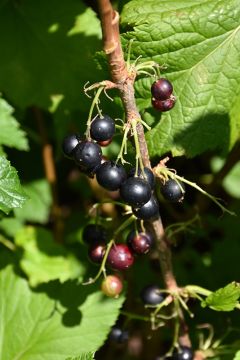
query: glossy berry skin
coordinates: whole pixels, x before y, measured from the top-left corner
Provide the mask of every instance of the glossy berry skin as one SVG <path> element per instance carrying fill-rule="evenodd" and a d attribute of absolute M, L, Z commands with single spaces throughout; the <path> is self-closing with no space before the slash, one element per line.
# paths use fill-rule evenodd
<path fill-rule="evenodd" d="M 165 78 L 160 78 L 152 84 L 151 89 L 152 96 L 157 100 L 165 100 L 169 98 L 173 91 L 173 87 L 170 81 L 169 81 Z"/>
<path fill-rule="evenodd" d="M 138 218 L 144 220 L 148 220 L 157 218 L 159 215 L 159 208 L 158 203 L 155 197 L 153 196 L 151 196 L 150 200 L 145 204 L 142 206 L 138 208 L 133 208 L 132 210 L 134 215 Z"/>
<path fill-rule="evenodd" d="M 112 141 L 112 137 L 111 139 L 103 141 L 98 141 L 98 144 L 102 147 L 107 147 Z"/>
<path fill-rule="evenodd" d="M 133 252 L 134 253 L 138 255 L 147 254 L 151 248 L 153 243 L 153 239 L 151 235 L 147 233 L 142 232 L 138 232 L 135 230 L 134 230 L 130 232 L 127 237 L 127 244 L 129 247 Z"/>
<path fill-rule="evenodd" d="M 190 348 L 186 346 L 180 346 L 179 349 L 175 349 L 173 353 L 172 359 L 175 360 L 193 360 L 194 356 L 193 350 Z"/>
<path fill-rule="evenodd" d="M 156 285 L 149 285 L 142 289 L 140 296 L 141 299 L 145 305 L 156 305 L 160 304 L 164 300 L 164 296 L 163 295 L 160 291 L 159 287 Z"/>
<path fill-rule="evenodd" d="M 164 112 L 171 110 L 174 106 L 176 101 L 175 97 L 171 97 L 171 98 L 161 101 L 162 100 L 157 100 L 153 98 L 152 101 L 152 105 L 155 109 L 159 111 Z"/>
<path fill-rule="evenodd" d="M 97 144 L 93 142 L 89 141 L 86 141 L 79 143 L 76 147 L 74 151 L 74 158 L 76 162 L 79 167 L 88 171 L 95 169 L 99 166 L 100 166 L 102 157 L 102 152 L 101 147 Z"/>
<path fill-rule="evenodd" d="M 127 176 L 126 172 L 123 166 L 119 165 L 117 165 L 111 161 L 107 161 L 101 165 L 97 170 L 96 173 L 96 177 L 99 184 L 106 189 L 112 191 L 118 190 L 122 184 L 126 180 Z"/>
<path fill-rule="evenodd" d="M 102 281 L 101 288 L 102 291 L 106 296 L 115 298 L 119 296 L 123 289 L 123 285 L 122 281 L 120 277 L 116 275 L 109 275 Z"/>
<path fill-rule="evenodd" d="M 179 182 L 179 184 L 176 180 L 172 179 L 170 179 L 161 185 L 161 192 L 164 198 L 169 201 L 172 202 L 180 202 L 183 200 L 185 192 L 185 188 L 182 182 Z"/>
<path fill-rule="evenodd" d="M 126 270 L 132 265 L 134 261 L 134 257 L 131 250 L 130 249 L 126 244 L 114 244 L 111 248 L 109 254 L 108 253 L 107 263 L 110 265 L 112 269 L 117 270 Z"/>
<path fill-rule="evenodd" d="M 140 169 L 138 169 L 138 176 L 147 181 L 151 188 L 152 189 L 154 189 L 155 183 L 155 178 L 153 173 L 148 167 L 144 167 L 144 176 Z M 128 176 L 129 177 L 133 177 L 135 176 L 136 168 L 133 168 L 129 171 Z"/>
<path fill-rule="evenodd" d="M 103 117 L 97 116 L 93 122 L 91 123 L 90 130 L 90 134 L 92 138 L 93 139 L 99 142 L 105 141 L 111 139 L 113 136 L 115 132 L 115 123 L 113 119 L 107 115 L 103 115 Z"/>
<path fill-rule="evenodd" d="M 82 238 L 85 243 L 89 245 L 93 245 L 95 243 L 102 243 L 106 241 L 107 237 L 106 231 L 105 230 L 103 226 L 94 224 L 88 224 L 84 229 L 83 231 Z"/>
<path fill-rule="evenodd" d="M 106 247 L 107 246 L 103 243 L 95 243 L 91 245 L 88 252 L 88 255 L 90 259 L 93 263 L 101 264 L 102 261 L 105 253 Z"/>
<path fill-rule="evenodd" d="M 109 339 L 118 343 L 122 343 L 128 340 L 129 335 L 127 330 L 122 330 L 121 328 L 117 327 L 113 327 L 109 335 Z"/>
<path fill-rule="evenodd" d="M 143 179 L 139 177 L 129 177 L 122 185 L 120 188 L 120 194 L 122 198 L 126 203 L 135 207 L 140 207 L 143 205 L 148 202 L 151 196 L 151 188 L 148 183 L 148 182 Z"/>
<path fill-rule="evenodd" d="M 73 156 L 74 150 L 81 140 L 81 136 L 78 134 L 71 134 L 67 136 L 66 136 L 63 141 L 62 145 L 62 149 L 65 156 L 71 159 L 73 158 Z"/>

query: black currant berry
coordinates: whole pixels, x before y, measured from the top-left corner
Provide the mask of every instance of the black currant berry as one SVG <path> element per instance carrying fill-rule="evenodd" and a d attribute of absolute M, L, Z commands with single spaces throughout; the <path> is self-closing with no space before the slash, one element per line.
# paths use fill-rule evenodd
<path fill-rule="evenodd" d="M 154 190 L 155 182 L 155 178 L 153 173 L 148 167 L 144 167 L 144 175 L 141 170 L 142 169 L 138 169 L 138 177 L 140 177 L 146 180 L 149 184 L 152 190 L 153 188 Z M 136 168 L 132 168 L 129 172 L 128 175 L 129 177 L 133 177 L 135 176 Z"/>
<path fill-rule="evenodd" d="M 145 204 L 142 206 L 138 208 L 133 208 L 132 210 L 134 215 L 140 219 L 144 220 L 148 220 L 156 218 L 159 216 L 159 208 L 158 203 L 155 197 L 153 196 L 151 196 L 150 200 Z"/>
<path fill-rule="evenodd" d="M 148 202 L 151 197 L 151 190 L 150 186 L 147 181 L 141 178 L 137 177 L 130 177 L 124 182 L 120 188 L 120 194 L 123 200 L 130 205 L 131 205 L 135 207 L 139 207 L 143 205 Z"/>
<path fill-rule="evenodd" d="M 130 249 L 126 244 L 115 244 L 111 247 L 107 260 L 108 264 L 110 265 L 112 269 L 119 270 L 125 270 L 129 268 L 133 263 L 134 261 L 134 257 L 131 250 Z"/>
<path fill-rule="evenodd" d="M 88 171 L 95 169 L 99 166 L 100 166 L 102 157 L 102 152 L 101 147 L 97 144 L 93 142 L 89 141 L 86 141 L 79 143 L 76 147 L 74 151 L 74 158 L 76 162 L 79 167 Z"/>
<path fill-rule="evenodd" d="M 100 142 L 108 140 L 112 138 L 115 132 L 115 123 L 113 119 L 107 115 L 103 115 L 102 117 L 98 116 L 95 119 L 91 124 L 90 130 L 90 134 L 92 138 L 93 139 Z"/>
<path fill-rule="evenodd" d="M 69 158 L 73 158 L 73 154 L 74 150 L 81 140 L 81 136 L 78 134 L 71 134 L 67 136 L 66 136 L 63 141 L 62 145 L 62 149 L 65 156 Z"/>
<path fill-rule="evenodd" d="M 120 277 L 116 275 L 109 275 L 107 276 L 106 276 L 101 285 L 101 289 L 104 294 L 109 297 L 118 297 L 121 292 L 122 292 L 123 288 L 123 283 Z"/>
<path fill-rule="evenodd" d="M 153 243 L 153 239 L 151 235 L 151 234 L 143 232 L 138 232 L 135 230 L 134 230 L 130 232 L 127 237 L 127 243 L 129 247 L 134 253 L 139 255 L 148 253 Z"/>
<path fill-rule="evenodd" d="M 128 331 L 126 330 L 122 330 L 121 328 L 117 327 L 113 327 L 109 335 L 110 340 L 114 341 L 118 343 L 122 343 L 127 341 L 129 336 Z"/>
<path fill-rule="evenodd" d="M 185 188 L 182 182 L 177 182 L 177 181 L 173 179 L 170 179 L 166 181 L 165 184 L 162 184 L 160 189 L 163 196 L 166 200 L 173 202 L 180 202 L 184 199 L 185 189 Z"/>
<path fill-rule="evenodd" d="M 173 353 L 173 360 L 193 360 L 194 354 L 192 349 L 186 346 L 180 346 L 179 349 L 175 349 Z"/>
<path fill-rule="evenodd" d="M 151 89 L 152 96 L 157 100 L 165 100 L 169 98 L 173 91 L 173 87 L 171 83 L 171 82 L 164 78 L 160 78 L 152 84 Z"/>
<path fill-rule="evenodd" d="M 155 109 L 159 111 L 164 112 L 171 110 L 174 106 L 176 101 L 175 97 L 171 97 L 171 98 L 161 101 L 162 100 L 157 100 L 153 98 L 152 100 L 152 104 Z"/>
<path fill-rule="evenodd" d="M 108 139 L 110 140 L 100 141 L 98 141 L 98 144 L 102 147 L 107 147 L 112 141 L 112 139 Z"/>
<path fill-rule="evenodd" d="M 165 298 L 164 296 L 157 285 L 149 285 L 142 289 L 141 293 L 140 294 L 141 299 L 145 305 L 157 305 L 161 303 Z"/>
<path fill-rule="evenodd" d="M 89 245 L 91 245 L 95 243 L 102 243 L 106 241 L 107 237 L 106 231 L 103 226 L 94 224 L 88 224 L 84 229 L 82 234 L 82 238 L 85 243 Z"/>
<path fill-rule="evenodd" d="M 106 247 L 105 243 L 95 243 L 91 245 L 88 252 L 88 255 L 91 261 L 95 263 L 100 264 L 102 261 L 105 253 Z"/>
<path fill-rule="evenodd" d="M 127 176 L 126 172 L 123 166 L 119 165 L 117 165 L 114 163 L 110 161 L 106 161 L 97 169 L 96 173 L 96 177 L 99 184 L 106 189 L 111 191 L 118 190 L 123 182 L 126 180 Z"/>

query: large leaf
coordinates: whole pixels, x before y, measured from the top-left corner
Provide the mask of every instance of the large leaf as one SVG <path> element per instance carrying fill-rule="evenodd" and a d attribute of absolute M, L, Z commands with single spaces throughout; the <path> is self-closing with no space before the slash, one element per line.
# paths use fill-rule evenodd
<path fill-rule="evenodd" d="M 237 305 L 239 305 L 238 300 L 240 297 L 240 284 L 236 283 L 231 283 L 226 286 L 212 293 L 203 301 L 202 302 L 202 306 L 205 307 L 207 306 L 214 310 L 219 311 L 230 311 L 234 310 Z"/>
<path fill-rule="evenodd" d="M 144 116 L 146 121 L 154 122 L 152 131 L 148 134 L 147 139 L 152 155 L 161 155 L 169 150 L 175 155 L 185 154 L 192 157 L 209 149 L 220 149 L 227 152 L 239 135 L 239 111 L 236 117 L 237 111 L 229 116 L 229 112 L 237 101 L 240 90 L 240 56 L 240 4 L 239 0 L 210 0 L 206 1 L 172 0 L 157 1 L 153 0 L 132 0 L 125 6 L 122 15 L 123 30 L 127 31 L 123 36 L 125 43 L 130 39 L 134 39 L 132 47 L 132 58 L 142 56 L 141 61 L 152 59 L 159 63 L 167 65 L 162 75 L 169 78 L 174 84 L 174 93 L 177 97 L 177 102 L 174 109 L 161 115 L 152 109 L 147 109 Z M 153 81 L 149 78 L 142 78 L 136 82 L 136 94 L 141 108 L 151 107 L 151 99 L 150 86 Z"/>
<path fill-rule="evenodd" d="M 0 143 L 1 145 L 5 145 L 9 147 L 14 147 L 20 150 L 28 150 L 28 141 L 27 141 L 25 132 L 20 129 L 19 126 L 18 122 L 16 120 L 12 115 L 13 111 L 13 109 L 4 99 L 0 98 L 0 130 L 1 128 L 0 137 Z"/>
<path fill-rule="evenodd" d="M 240 351 L 238 351 L 235 355 L 234 359 L 232 360 L 240 360 Z"/>
<path fill-rule="evenodd" d="M 24 193 L 19 180 L 17 172 L 15 168 L 11 166 L 10 162 L 4 157 L 0 156 L 0 209 L 7 214 L 13 209 L 16 208 L 21 207 L 27 198 Z"/>
<path fill-rule="evenodd" d="M 85 270 L 84 266 L 71 254 L 69 254 L 65 248 L 55 242 L 50 232 L 42 228 L 37 228 L 29 226 L 21 229 L 17 233 L 15 239 L 16 244 L 24 250 L 20 260 L 20 265 L 22 269 L 28 276 L 30 285 L 35 286 L 41 283 L 56 279 L 62 282 L 72 278 L 77 278 L 81 280 L 84 274 Z"/>
<path fill-rule="evenodd" d="M 77 357 L 65 359 L 68 360 L 94 360 L 94 354 L 92 353 L 84 353 L 86 354 L 82 354 L 82 355 Z"/>
<path fill-rule="evenodd" d="M 50 208 L 52 201 L 50 186 L 48 182 L 44 179 L 41 179 L 22 186 L 25 192 L 29 198 L 26 202 L 21 209 L 16 209 L 15 214 L 17 218 L 23 221 L 27 221 L 45 224 L 47 222 L 49 217 Z"/>
<path fill-rule="evenodd" d="M 65 360 L 66 358 L 79 356 L 86 360 L 86 353 L 95 352 L 103 343 L 111 327 L 115 322 L 123 301 L 123 296 L 115 300 L 105 298 L 95 287 L 79 285 L 74 282 L 68 282 L 62 285 L 52 284 L 48 286 L 54 296 L 52 300 L 46 293 L 34 292 L 30 289 L 26 280 L 19 277 L 15 274 L 10 265 L 5 269 L 0 272 L 0 315 L 1 319 L 0 326 L 0 358 L 6 360 L 20 359 L 23 360 Z"/>

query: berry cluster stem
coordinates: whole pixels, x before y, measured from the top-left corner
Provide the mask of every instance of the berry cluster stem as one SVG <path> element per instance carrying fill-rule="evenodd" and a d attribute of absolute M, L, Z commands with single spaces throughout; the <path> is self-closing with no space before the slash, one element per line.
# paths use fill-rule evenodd
<path fill-rule="evenodd" d="M 141 117 L 138 111 L 135 99 L 134 90 L 134 82 L 136 75 L 133 71 L 129 72 L 125 63 L 120 39 L 119 26 L 119 16 L 117 12 L 113 10 L 110 0 L 98 0 L 98 3 L 100 16 L 103 35 L 103 47 L 108 59 L 109 68 L 112 80 L 116 85 L 120 92 L 120 96 L 125 110 L 126 122 L 129 123 L 133 122 L 137 119 L 141 120 Z M 148 223 L 157 242 L 159 257 L 163 278 L 167 289 L 173 291 L 178 289 L 175 277 L 173 271 L 171 256 L 171 249 L 166 237 L 160 216 L 157 220 Z M 148 150 L 143 127 L 141 121 L 137 121 L 136 128 L 140 154 L 143 166 L 151 168 Z M 188 335 L 187 328 L 182 313 L 180 315 L 180 332 L 181 334 L 179 340 L 182 345 L 190 346 L 190 340 Z"/>

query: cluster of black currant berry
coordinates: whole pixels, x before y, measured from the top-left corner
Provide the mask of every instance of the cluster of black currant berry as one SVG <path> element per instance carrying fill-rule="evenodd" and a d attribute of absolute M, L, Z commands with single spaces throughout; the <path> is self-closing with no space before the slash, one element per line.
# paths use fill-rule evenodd
<path fill-rule="evenodd" d="M 176 101 L 176 97 L 172 94 L 173 92 L 173 87 L 171 83 L 165 78 L 160 78 L 152 84 L 151 88 L 152 98 L 152 104 L 155 109 L 159 111 L 164 112 L 171 110 L 174 106 Z"/>

